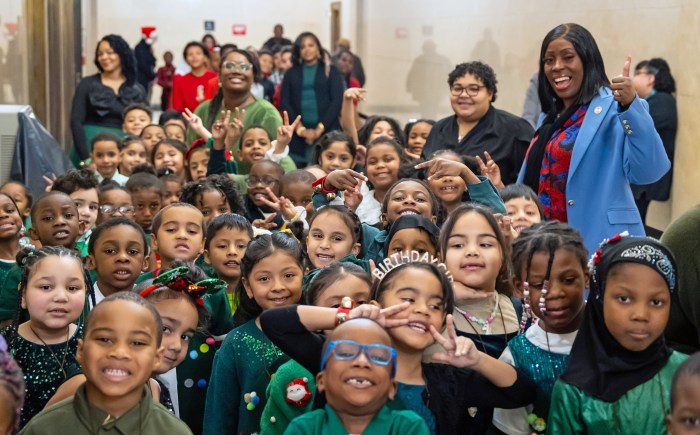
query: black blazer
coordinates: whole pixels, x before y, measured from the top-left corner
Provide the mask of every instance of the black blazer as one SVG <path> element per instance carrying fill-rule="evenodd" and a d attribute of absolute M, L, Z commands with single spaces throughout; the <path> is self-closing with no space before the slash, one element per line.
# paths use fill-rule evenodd
<path fill-rule="evenodd" d="M 319 121 L 323 123 L 326 131 L 336 130 L 340 128 L 339 118 L 341 109 L 344 89 L 343 81 L 339 72 L 335 66 L 331 66 L 327 77 L 324 64 L 319 61 L 315 79 L 315 91 L 319 117 Z M 290 122 L 294 120 L 298 114 L 303 116 L 301 109 L 302 75 L 303 65 L 296 65 L 285 73 L 280 92 L 280 110 L 288 111 Z"/>
<path fill-rule="evenodd" d="M 636 199 L 641 199 L 646 193 L 646 199 L 650 200 L 665 201 L 669 199 L 672 182 L 674 154 L 678 119 L 677 114 L 676 101 L 672 94 L 664 92 L 658 92 L 646 99 L 649 105 L 649 113 L 651 116 L 656 130 L 661 138 L 664 148 L 671 163 L 671 169 L 660 179 L 654 183 L 646 185 L 632 185 L 632 190 Z"/>

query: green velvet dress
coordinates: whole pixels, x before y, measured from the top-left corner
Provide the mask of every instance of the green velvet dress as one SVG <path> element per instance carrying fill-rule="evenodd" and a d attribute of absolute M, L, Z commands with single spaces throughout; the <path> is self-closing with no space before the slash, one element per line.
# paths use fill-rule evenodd
<path fill-rule="evenodd" d="M 203 433 L 207 435 L 254 433 L 260 431 L 260 422 L 266 402 L 266 390 L 270 380 L 281 364 L 290 359 L 264 335 L 253 319 L 230 332 L 215 356 L 206 398 Z"/>
<path fill-rule="evenodd" d="M 587 395 L 577 387 L 558 380 L 554 386 L 548 424 L 548 433 L 557 434 L 583 434 L 640 435 L 667 434 L 664 422 L 665 415 L 670 411 L 670 403 L 669 394 L 673 375 L 678 367 L 688 356 L 674 351 L 665 366 L 652 379 L 631 389 L 615 402 L 609 403 Z"/>

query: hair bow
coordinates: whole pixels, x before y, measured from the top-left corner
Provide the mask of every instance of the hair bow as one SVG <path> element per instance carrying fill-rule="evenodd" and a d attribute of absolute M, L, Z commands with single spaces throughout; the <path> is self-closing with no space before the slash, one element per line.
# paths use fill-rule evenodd
<path fill-rule="evenodd" d="M 213 293 L 227 286 L 226 282 L 215 278 L 210 278 L 197 282 L 192 281 L 189 276 L 191 270 L 186 266 L 180 266 L 160 274 L 154 281 L 152 285 L 143 290 L 140 294 L 144 298 L 151 292 L 162 287 L 166 287 L 172 290 L 184 293 L 191 297 L 198 305 L 203 306 L 202 296 Z"/>

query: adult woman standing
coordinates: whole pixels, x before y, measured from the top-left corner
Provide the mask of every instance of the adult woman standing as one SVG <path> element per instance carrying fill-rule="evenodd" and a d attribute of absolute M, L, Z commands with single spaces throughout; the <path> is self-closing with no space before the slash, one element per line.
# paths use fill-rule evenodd
<path fill-rule="evenodd" d="M 95 135 L 102 132 L 114 133 L 120 137 L 124 135 L 122 131 L 123 118 L 122 113 L 126 106 L 133 103 L 146 103 L 146 91 L 136 81 L 136 63 L 134 54 L 124 39 L 117 35 L 107 35 L 97 43 L 94 62 L 99 71 L 97 74 L 83 78 L 76 88 L 72 104 L 71 119 L 71 128 L 75 145 L 71 152 L 71 158 L 77 166 L 81 160 L 87 159 L 91 150 L 90 142 Z"/>
<path fill-rule="evenodd" d="M 281 110 L 288 112 L 290 119 L 295 119 L 298 115 L 302 116 L 302 125 L 298 127 L 290 145 L 290 155 L 299 164 L 305 165 L 309 158 L 314 141 L 325 132 L 340 129 L 339 118 L 342 104 L 344 87 L 340 74 L 335 66 L 327 65 L 322 55 L 323 49 L 318 39 L 313 33 L 305 32 L 298 36 L 293 46 L 292 59 L 293 67 L 286 72 L 281 86 L 280 103 Z"/>
<path fill-rule="evenodd" d="M 215 121 L 220 118 L 222 110 L 229 110 L 233 112 L 236 108 L 245 113 L 243 121 L 243 129 L 253 125 L 261 126 L 272 139 L 276 139 L 278 127 L 282 125 L 282 119 L 277 109 L 268 101 L 254 97 L 251 91 L 255 78 L 259 73 L 259 66 L 254 56 L 244 49 L 233 49 L 224 56 L 220 64 L 219 83 L 219 90 L 213 98 L 200 104 L 194 112 L 201 120 L 203 126 L 210 132 Z M 285 157 L 279 162 L 286 169 L 293 168 L 294 164 L 289 157 Z M 197 133 L 190 127 L 187 138 L 189 144 L 197 137 Z M 247 173 L 247 168 L 238 166 L 239 173 Z M 237 157 L 238 143 L 233 150 L 233 155 Z"/>
<path fill-rule="evenodd" d="M 509 184 L 515 181 L 534 131 L 527 121 L 505 111 L 497 109 L 492 105 L 497 96 L 496 75 L 489 65 L 476 61 L 457 65 L 448 77 L 451 104 L 454 114 L 440 120 L 433 126 L 423 149 L 423 156 L 429 160 L 437 150 L 450 149 L 461 155 L 480 156 L 486 151 L 490 154 L 500 169 L 503 182 Z"/>
<path fill-rule="evenodd" d="M 546 217 L 568 223 L 582 233 L 588 252 L 594 252 L 602 240 L 627 230 L 634 235 L 644 235 L 644 228 L 634 202 L 630 183 L 643 184 L 653 183 L 669 170 L 670 164 L 648 111 L 648 104 L 637 96 L 629 73 L 631 58 L 627 58 L 623 68 L 623 74 L 609 81 L 606 75 L 603 60 L 594 38 L 589 31 L 577 24 L 562 24 L 550 31 L 544 39 L 541 47 L 538 92 L 546 117 L 539 128 L 529 150 L 518 179 L 535 190 L 543 203 Z"/>
<path fill-rule="evenodd" d="M 654 58 L 647 61 L 642 61 L 636 65 L 633 80 L 638 96 L 645 99 L 649 105 L 649 112 L 655 127 L 664 145 L 667 155 L 673 167 L 673 162 L 678 121 L 676 102 L 674 95 L 676 91 L 675 81 L 671 73 L 670 68 L 665 60 L 660 58 Z M 649 185 L 633 185 L 632 188 L 637 206 L 644 223 L 649 205 L 652 200 L 665 201 L 669 199 L 672 181 L 673 169 L 671 169 L 658 181 Z"/>

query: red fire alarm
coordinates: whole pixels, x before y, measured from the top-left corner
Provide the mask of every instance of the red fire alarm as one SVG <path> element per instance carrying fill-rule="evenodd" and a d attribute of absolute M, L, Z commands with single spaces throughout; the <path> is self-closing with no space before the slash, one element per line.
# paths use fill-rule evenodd
<path fill-rule="evenodd" d="M 242 36 L 246 35 L 247 31 L 247 26 L 244 24 L 234 24 L 232 27 L 232 31 L 233 35 L 238 36 Z"/>

